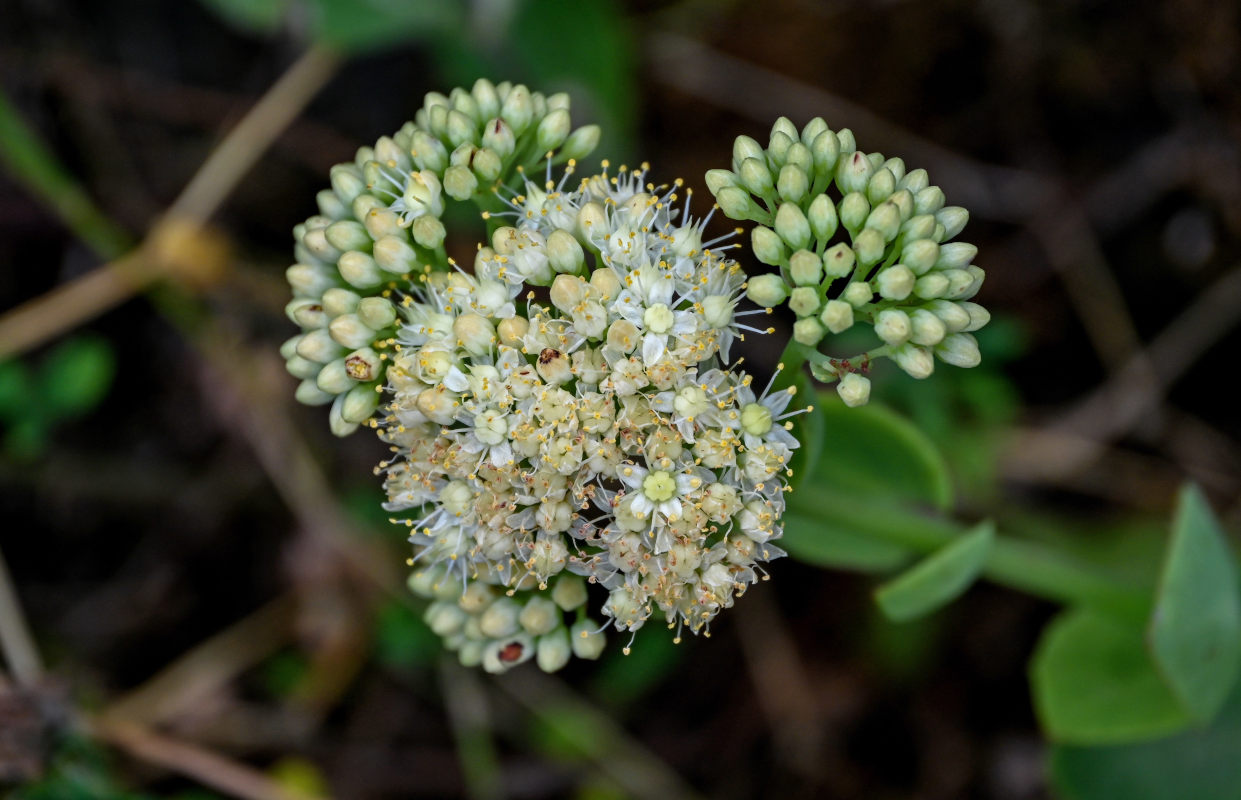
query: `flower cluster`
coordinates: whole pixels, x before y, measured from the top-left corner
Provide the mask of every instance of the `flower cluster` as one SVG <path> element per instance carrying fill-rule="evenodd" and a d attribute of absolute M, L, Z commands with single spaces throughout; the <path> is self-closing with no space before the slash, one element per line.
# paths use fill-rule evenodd
<path fill-rule="evenodd" d="M 348 435 L 375 412 L 387 365 L 374 346 L 395 335 L 398 317 L 390 297 L 421 265 L 443 261 L 444 226 L 440 220 L 447 202 L 471 200 L 485 207 L 496 200 L 495 190 L 526 169 L 546 159 L 561 162 L 588 155 L 599 139 L 599 127 L 592 125 L 571 130 L 568 95 L 544 96 L 524 86 L 478 80 L 470 91 L 456 89 L 448 96 L 431 92 L 415 119 L 393 135 L 358 150 L 354 161 L 331 168 L 331 187 L 316 195 L 320 212 L 294 228 L 296 264 L 286 271 L 294 295 L 285 312 L 303 331 L 281 348 L 291 374 L 301 379 L 296 398 L 309 405 L 331 404 L 331 428 L 337 435 Z"/>
<path fill-rule="evenodd" d="M 674 210 L 678 189 L 644 184 L 645 172 L 621 169 L 617 176 L 597 175 L 566 192 L 564 184 L 528 182 L 504 212 L 515 224 L 495 229 L 490 246 L 479 249 L 472 271 L 428 271 L 404 295 L 387 378 L 391 399 L 376 424 L 396 455 L 382 466 L 390 511 L 407 511 L 415 551 L 413 584 L 441 599 L 427 619 L 466 660 L 497 671 L 537 654 L 544 669 L 563 665 L 562 621 L 552 610 L 579 606 L 556 598 L 579 575 L 608 590 L 603 627 L 580 618 L 576 638 L 596 636 L 607 626 L 634 632 L 656 614 L 677 630 L 707 631 L 712 618 L 762 575 L 760 563 L 783 554 L 770 541 L 779 537 L 791 456 L 798 443 L 789 430 L 794 389 L 756 391 L 748 375 L 727 367 L 731 344 L 749 329 L 734 308 L 746 285 L 741 267 L 701 240 L 703 225 Z"/>
<path fill-rule="evenodd" d="M 748 135 L 736 138 L 731 170 L 711 170 L 705 178 L 727 217 L 761 223 L 751 230 L 754 256 L 780 272 L 751 278 L 748 294 L 757 304 L 770 308 L 786 302 L 797 317 L 793 339 L 809 348 L 817 348 L 828 333 L 841 334 L 859 322 L 871 325 L 882 344 L 855 358 L 830 358 L 816 351 L 811 353 L 811 369 L 820 381 L 840 380 L 837 390 L 848 405 L 860 405 L 869 398 L 869 380 L 861 374 L 875 357 L 887 356 L 912 377 L 925 378 L 933 372 L 935 358 L 956 366 L 973 367 L 980 361 L 977 343 L 971 333 L 989 322 L 988 311 L 969 300 L 978 292 L 985 274 L 972 263 L 978 249 L 972 244 L 953 241 L 969 219 L 965 208 L 946 206 L 944 193 L 922 169 L 908 170 L 902 159 L 858 151 L 851 130 L 833 131 L 818 117 L 799 130 L 783 116 L 774 124 L 766 150 Z"/>

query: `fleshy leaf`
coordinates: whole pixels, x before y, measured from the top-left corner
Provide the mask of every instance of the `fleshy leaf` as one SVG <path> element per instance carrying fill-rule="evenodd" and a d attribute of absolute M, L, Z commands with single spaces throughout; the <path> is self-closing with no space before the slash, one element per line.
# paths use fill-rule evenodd
<path fill-rule="evenodd" d="M 1046 735 L 1054 741 L 1073 744 L 1114 744 L 1134 742 L 1172 734 L 1184 729 L 1192 720 L 1162 679 L 1151 660 L 1140 629 L 1088 609 L 1074 609 L 1062 613 L 1044 631 L 1030 670 L 1035 707 Z"/>
<path fill-rule="evenodd" d="M 1238 594 L 1236 563 L 1207 501 L 1197 487 L 1191 484 L 1182 489 L 1149 629 L 1149 638 L 1154 661 L 1185 709 L 1202 722 L 1214 716 L 1235 684 L 1241 661 L 1241 599 Z"/>
<path fill-rule="evenodd" d="M 898 622 L 908 621 L 932 612 L 952 601 L 972 585 L 984 566 L 995 536 L 994 525 L 989 521 L 980 524 L 965 534 L 930 555 L 901 575 L 877 589 L 875 595 L 878 605 L 887 617 Z"/>

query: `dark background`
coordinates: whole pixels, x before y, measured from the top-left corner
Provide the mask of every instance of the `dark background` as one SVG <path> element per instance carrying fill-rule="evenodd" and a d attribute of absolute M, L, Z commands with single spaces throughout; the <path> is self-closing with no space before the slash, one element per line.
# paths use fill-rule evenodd
<path fill-rule="evenodd" d="M 783 560 L 705 639 L 671 647 L 663 630 L 643 631 L 628 660 L 615 651 L 549 679 L 530 670 L 498 681 L 447 665 L 400 590 L 404 536 L 384 523 L 372 467 L 384 448 L 365 434 L 335 441 L 321 410 L 296 407 L 274 350 L 294 329 L 282 316 L 292 226 L 310 214 L 329 167 L 413 116 L 424 94 L 486 75 L 574 93 L 574 122 L 604 121 L 610 133 L 596 156 L 651 162 L 657 180 L 682 176 L 706 198 L 702 172 L 727 165 L 736 134 L 764 140 L 776 114 L 853 128 L 861 149 L 905 157 L 973 214 L 964 238 L 977 244 L 989 279 L 979 298 L 997 317 L 982 339 L 987 364 L 969 376 L 945 370 L 923 385 L 881 367 L 874 396 L 907 413 L 941 446 L 953 467 L 965 516 L 994 515 L 1032 536 L 1145 571 L 1180 481 L 1199 480 L 1227 523 L 1241 522 L 1241 422 L 1230 387 L 1237 364 L 1241 225 L 1241 9 L 1233 2 L 629 2 L 473 3 L 464 17 L 357 50 L 234 190 L 211 222 L 234 254 L 227 274 L 203 287 L 163 286 L 88 321 L 70 335 L 104 377 L 97 403 L 32 424 L 17 411 L 6 416 L 0 476 L 0 544 L 51 675 L 36 717 L 63 721 L 110 710 L 263 771 L 285 785 L 351 799 L 476 796 L 604 798 L 692 789 L 707 797 L 1050 798 L 1024 667 L 1052 606 L 985 584 L 925 623 L 894 627 L 872 610 L 870 579 Z M 323 20 L 297 5 L 271 33 L 237 28 L 200 3 L 0 0 L 0 87 L 102 210 L 138 240 L 224 134 L 300 54 Z M 26 187 L 0 169 L 0 309 L 10 309 L 101 264 Z M 96 788 L 46 797 L 217 797 L 112 738 L 51 734 L 28 755 L 52 775 L 71 767 Z M 32 381 L 21 394 L 38 404 L 57 391 L 56 340 L 23 357 Z M 478 230 L 460 219 L 449 235 L 470 253 Z M 186 653 L 196 654 L 174 677 L 148 682 Z"/>

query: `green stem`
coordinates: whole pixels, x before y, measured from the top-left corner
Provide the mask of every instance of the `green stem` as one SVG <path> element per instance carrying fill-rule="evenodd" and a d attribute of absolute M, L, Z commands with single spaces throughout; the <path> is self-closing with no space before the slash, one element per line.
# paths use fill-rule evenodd
<path fill-rule="evenodd" d="M 1141 622 L 1150 615 L 1151 599 L 1148 591 L 1117 579 L 1040 543 L 1009 538 L 997 538 L 982 573 L 992 582 L 1042 598 L 1067 605 L 1086 605 L 1126 619 Z M 821 487 L 802 487 L 802 491 L 791 496 L 790 507 L 800 515 L 847 526 L 862 534 L 885 540 L 922 554 L 931 554 L 963 534 L 967 527 L 954 521 L 932 518 L 909 510 L 878 504 L 859 508 L 856 502 L 846 500 Z M 799 497 L 814 500 L 798 502 Z"/>

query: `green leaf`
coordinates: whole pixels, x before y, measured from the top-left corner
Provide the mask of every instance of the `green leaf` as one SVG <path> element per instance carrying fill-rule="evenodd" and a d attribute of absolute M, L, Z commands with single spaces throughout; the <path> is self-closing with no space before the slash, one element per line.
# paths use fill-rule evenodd
<path fill-rule="evenodd" d="M 832 395 L 822 394 L 821 405 L 825 429 L 822 440 L 822 449 L 828 456 L 820 459 L 813 472 L 814 480 L 854 496 L 863 495 L 887 499 L 900 499 L 927 503 L 941 509 L 950 507 L 954 499 L 947 465 L 936 447 L 911 423 L 894 412 L 875 403 L 850 409 Z"/>
<path fill-rule="evenodd" d="M 376 657 L 383 664 L 395 667 L 406 667 L 429 663 L 442 652 L 441 640 L 433 633 L 416 613 L 401 602 L 389 602 L 380 608 L 375 621 L 375 637 Z"/>
<path fill-rule="evenodd" d="M 1050 755 L 1050 775 L 1058 794 L 1069 800 L 1223 800 L 1236 800 L 1241 794 L 1241 688 L 1240 684 L 1211 726 L 1152 742 L 1102 747 L 1057 746 Z"/>
<path fill-rule="evenodd" d="M 1236 563 L 1205 497 L 1192 483 L 1182 489 L 1149 629 L 1150 646 L 1154 661 L 1185 709 L 1200 721 L 1212 718 L 1229 694 L 1241 665 L 1241 598 L 1238 594 Z"/>
<path fill-rule="evenodd" d="M 308 0 L 312 13 L 312 29 L 317 39 L 333 47 L 352 52 L 372 51 L 420 38 L 457 30 L 464 26 L 466 5 L 450 0 Z"/>
<path fill-rule="evenodd" d="M 1031 678 L 1035 707 L 1046 735 L 1056 742 L 1075 744 L 1120 744 L 1163 736 L 1182 730 L 1192 721 L 1162 680 L 1146 650 L 1141 630 L 1089 609 L 1073 609 L 1062 613 L 1045 629 L 1032 663 Z"/>
<path fill-rule="evenodd" d="M 95 337 L 83 336 L 62 342 L 48 357 L 41 367 L 39 396 L 48 417 L 52 419 L 72 417 L 88 412 L 102 400 L 111 385 L 115 370 L 115 359 L 110 345 L 104 340 Z"/>
<path fill-rule="evenodd" d="M 282 21 L 289 6 L 289 0 L 199 0 L 229 24 L 244 31 L 260 33 L 270 33 L 276 30 Z"/>
<path fill-rule="evenodd" d="M 33 379 L 28 368 L 21 361 L 11 360 L 0 362 L 0 420 L 11 421 L 18 419 L 33 406 L 37 405 Z"/>
<path fill-rule="evenodd" d="M 800 444 L 789 463 L 789 467 L 793 472 L 790 484 L 794 489 L 801 484 L 804 479 L 813 474 L 823 452 L 823 443 L 826 430 L 826 426 L 821 403 L 794 418 L 794 433 Z M 801 397 L 814 397 L 814 384 L 804 372 L 798 371 L 795 383 Z"/>
<path fill-rule="evenodd" d="M 875 598 L 880 608 L 889 619 L 900 622 L 911 620 L 935 611 L 963 593 L 978 577 L 990 552 L 995 537 L 994 524 L 987 520 L 927 557 L 900 576 L 876 589 Z"/>
<path fill-rule="evenodd" d="M 896 544 L 862 533 L 834 521 L 817 519 L 789 510 L 784 517 L 784 535 L 777 543 L 798 560 L 818 566 L 847 569 L 865 572 L 888 572 L 905 564 L 910 559 L 910 551 Z"/>

